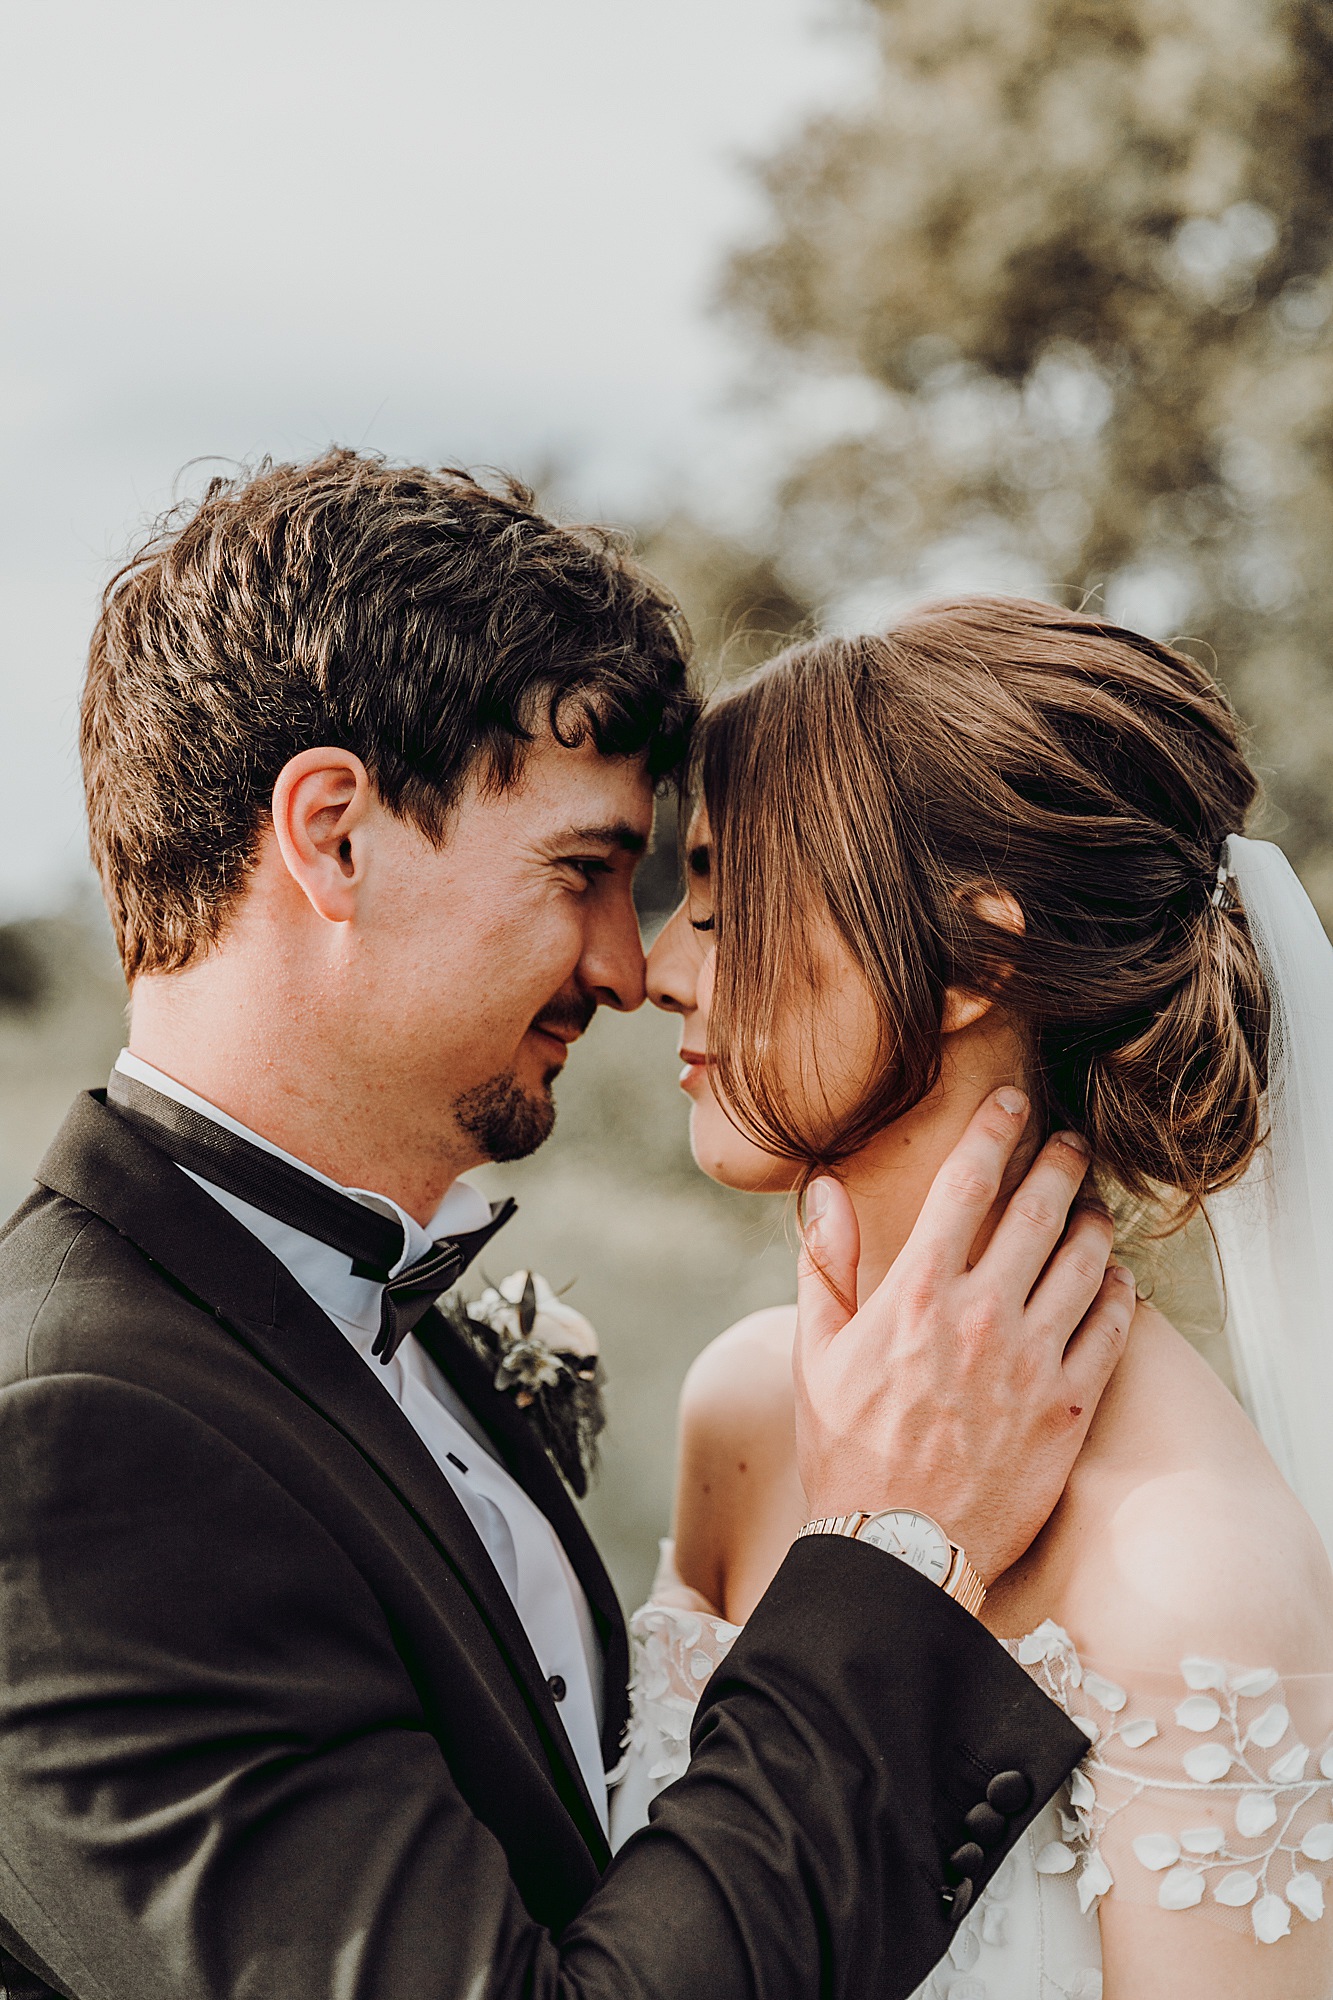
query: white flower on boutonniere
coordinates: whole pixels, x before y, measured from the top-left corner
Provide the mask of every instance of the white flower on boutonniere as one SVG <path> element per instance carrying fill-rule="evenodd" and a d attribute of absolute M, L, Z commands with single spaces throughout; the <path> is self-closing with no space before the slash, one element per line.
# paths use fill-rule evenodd
<path fill-rule="evenodd" d="M 581 1498 L 596 1460 L 596 1441 L 604 1424 L 598 1337 L 588 1318 L 564 1302 L 544 1278 L 530 1271 L 517 1271 L 486 1291 L 465 1309 L 475 1331 L 474 1338 L 495 1365 L 494 1386 L 512 1397 L 519 1408 L 532 1411 L 561 1472 Z"/>

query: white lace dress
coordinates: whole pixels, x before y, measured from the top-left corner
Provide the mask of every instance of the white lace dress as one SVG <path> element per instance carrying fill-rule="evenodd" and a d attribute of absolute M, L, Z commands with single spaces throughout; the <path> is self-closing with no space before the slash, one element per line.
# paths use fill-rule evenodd
<path fill-rule="evenodd" d="M 912 2000 L 1098 2000 L 1103 1991 L 1098 1908 L 1106 1896 L 1153 1904 L 1186 1922 L 1221 1922 L 1277 1949 L 1302 1926 L 1323 1923 L 1333 1847 L 1333 1674 L 1282 1680 L 1271 1668 L 1238 1669 L 1208 1657 L 1187 1657 L 1168 1673 L 1115 1675 L 1082 1662 L 1064 1629 L 1050 1621 L 1007 1649 L 1089 1737 L 1090 1751 L 1065 1788 L 1031 1826 L 956 1932 L 948 1954 Z M 690 1725 L 702 1689 L 741 1629 L 720 1619 L 650 1600 L 632 1619 L 634 1670 L 631 1718 L 611 1808 L 612 1841 L 617 1846 L 646 1821 L 649 1802 L 688 1766 Z M 1329 1983 L 1333 1992 L 1333 1923 L 1329 1922 Z"/>

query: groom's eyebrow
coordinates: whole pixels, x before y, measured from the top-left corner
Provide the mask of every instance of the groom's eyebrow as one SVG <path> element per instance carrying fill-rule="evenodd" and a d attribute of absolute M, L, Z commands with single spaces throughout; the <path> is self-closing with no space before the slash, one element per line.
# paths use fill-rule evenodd
<path fill-rule="evenodd" d="M 636 856 L 644 855 L 648 844 L 645 835 L 636 827 L 625 821 L 615 821 L 600 825 L 571 828 L 562 838 L 562 843 L 578 843 L 611 847 Z"/>

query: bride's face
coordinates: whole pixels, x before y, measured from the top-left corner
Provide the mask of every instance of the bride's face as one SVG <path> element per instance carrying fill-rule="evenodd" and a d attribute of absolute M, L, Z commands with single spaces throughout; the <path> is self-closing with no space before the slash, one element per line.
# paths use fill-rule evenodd
<path fill-rule="evenodd" d="M 722 1184 L 746 1191 L 787 1191 L 799 1183 L 800 1164 L 764 1151 L 738 1128 L 717 1091 L 714 1067 L 708 1059 L 709 1017 L 714 985 L 716 945 L 710 879 L 710 845 L 707 818 L 700 812 L 692 824 L 687 845 L 687 896 L 660 933 L 648 956 L 648 992 L 655 1005 L 680 1017 L 681 1088 L 691 1100 L 690 1127 L 692 1153 L 701 1170 Z M 815 950 L 816 980 L 805 1005 L 793 1009 L 772 1052 L 791 1102 L 815 1113 L 815 1123 L 836 1119 L 839 1110 L 852 1102 L 879 1045 L 870 997 L 844 946 L 829 929 Z"/>

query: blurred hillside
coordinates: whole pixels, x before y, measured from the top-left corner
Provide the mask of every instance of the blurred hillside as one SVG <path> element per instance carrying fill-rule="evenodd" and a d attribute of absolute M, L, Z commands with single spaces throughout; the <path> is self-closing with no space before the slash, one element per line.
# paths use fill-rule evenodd
<path fill-rule="evenodd" d="M 124 987 L 101 906 L 90 897 L 58 916 L 0 926 L 0 1215 L 8 1215 L 31 1189 L 31 1173 L 78 1089 L 103 1084 L 123 1040 Z"/>

